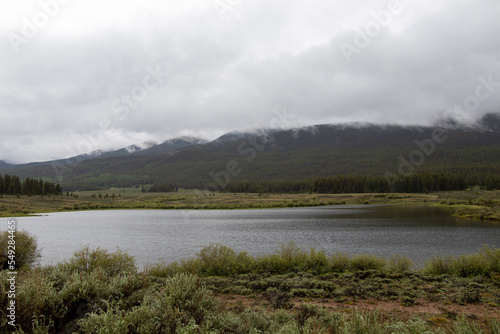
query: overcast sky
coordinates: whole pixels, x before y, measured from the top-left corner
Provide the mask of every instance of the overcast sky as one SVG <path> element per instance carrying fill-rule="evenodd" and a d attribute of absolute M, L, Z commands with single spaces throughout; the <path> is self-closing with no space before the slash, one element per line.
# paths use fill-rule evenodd
<path fill-rule="evenodd" d="M 0 13 L 0 159 L 17 163 L 63 158 L 100 149 L 105 150 L 188 135 L 212 139 L 232 130 L 243 131 L 258 128 L 294 127 L 317 124 L 360 121 L 365 122 L 409 124 L 431 124 L 445 114 L 471 120 L 487 112 L 500 110 L 500 0 L 421 0 L 417 1 L 339 0 L 144 0 L 138 1 L 118 0 L 3 1 Z"/>

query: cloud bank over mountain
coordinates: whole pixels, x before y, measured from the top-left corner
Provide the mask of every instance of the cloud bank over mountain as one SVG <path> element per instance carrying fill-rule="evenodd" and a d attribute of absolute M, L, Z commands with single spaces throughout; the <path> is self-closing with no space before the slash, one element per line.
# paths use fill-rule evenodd
<path fill-rule="evenodd" d="M 500 30 L 500 3 L 492 0 L 475 2 L 443 0 L 435 1 L 292 1 L 230 0 L 165 2 L 155 0 L 133 1 L 95 1 L 42 0 L 7 4 L 0 14 L 0 121 L 0 159 L 15 162 L 39 161 L 72 156 L 98 150 L 107 150 L 145 142 L 159 142 L 178 136 L 192 136 L 213 139 L 231 130 L 244 131 L 257 128 L 283 128 L 325 123 L 366 122 L 428 125 L 447 115 L 465 121 L 474 121 L 486 113 L 500 110 L 500 42 L 495 34 Z"/>

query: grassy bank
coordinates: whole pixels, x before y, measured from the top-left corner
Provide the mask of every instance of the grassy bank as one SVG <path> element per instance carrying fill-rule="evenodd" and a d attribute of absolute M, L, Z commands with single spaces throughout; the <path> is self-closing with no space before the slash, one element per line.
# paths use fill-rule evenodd
<path fill-rule="evenodd" d="M 117 209 L 238 209 L 261 208 L 277 208 L 353 204 L 384 204 L 407 205 L 423 204 L 444 206 L 454 209 L 457 215 L 466 218 L 494 221 L 500 221 L 500 191 L 489 191 L 469 190 L 465 191 L 429 194 L 401 194 L 397 193 L 383 194 L 272 194 L 212 193 L 188 190 L 172 193 L 142 193 L 140 189 L 132 188 L 123 189 L 115 188 L 104 191 L 94 192 L 76 192 L 65 196 L 3 196 L 0 200 L 0 217 L 24 216 L 28 214 L 52 212 L 90 210 Z"/>
<path fill-rule="evenodd" d="M 471 190 L 467 191 L 439 193 L 440 204 L 454 208 L 456 215 L 462 217 L 470 219 L 477 219 L 489 221 L 500 221 L 500 191 L 486 191 Z"/>
<path fill-rule="evenodd" d="M 71 259 L 58 265 L 22 270 L 18 276 L 16 298 L 16 328 L 19 333 L 273 333 L 500 333 L 500 249 L 486 247 L 481 253 L 462 257 L 434 259 L 421 271 L 409 271 L 411 264 L 406 258 L 397 257 L 386 259 L 368 255 L 325 254 L 314 250 L 304 251 L 292 243 L 280 247 L 274 254 L 254 258 L 243 252 L 239 253 L 225 246 L 213 244 L 204 247 L 195 258 L 170 264 L 158 264 L 139 271 L 132 257 L 120 251 L 113 253 L 85 248 L 75 253 Z M 0 273 L 0 296 L 1 328 L 8 329 L 6 314 L 8 283 L 6 270 Z"/>

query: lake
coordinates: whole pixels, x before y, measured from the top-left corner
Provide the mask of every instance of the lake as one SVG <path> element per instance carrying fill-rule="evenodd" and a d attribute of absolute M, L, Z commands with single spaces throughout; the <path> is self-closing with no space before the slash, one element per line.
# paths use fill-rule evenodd
<path fill-rule="evenodd" d="M 452 217 L 449 211 L 437 207 L 425 206 L 364 206 L 327 206 L 321 207 L 249 210 L 122 210 L 52 213 L 39 216 L 18 218 L 18 229 L 27 231 L 36 236 L 42 252 L 41 264 L 53 264 L 70 258 L 75 251 L 86 245 L 94 248 L 99 246 L 114 251 L 118 247 L 134 256 L 140 266 L 163 261 L 171 262 L 182 258 L 193 257 L 202 247 L 212 242 L 224 244 L 238 251 L 244 250 L 253 255 L 271 254 L 283 243 L 293 240 L 303 249 L 315 248 L 330 254 L 341 252 L 352 254 L 370 253 L 387 257 L 398 254 L 411 258 L 419 266 L 428 259 L 437 255 L 457 255 L 477 252 L 484 244 L 500 247 L 500 224 L 462 219 Z"/>

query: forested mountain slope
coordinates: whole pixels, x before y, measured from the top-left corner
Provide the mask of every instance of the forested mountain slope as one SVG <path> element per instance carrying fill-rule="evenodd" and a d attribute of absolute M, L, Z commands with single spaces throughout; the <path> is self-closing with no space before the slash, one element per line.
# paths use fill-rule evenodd
<path fill-rule="evenodd" d="M 160 145 L 127 154 L 108 154 L 84 160 L 70 160 L 4 167 L 0 166 L 0 173 L 7 172 L 22 176 L 41 177 L 62 183 L 65 189 L 93 189 L 114 186 L 127 186 L 158 183 L 171 184 L 184 188 L 194 187 L 201 188 L 214 183 L 222 187 L 232 182 L 272 180 L 311 180 L 315 178 L 339 175 L 396 175 L 420 171 L 458 174 L 473 178 L 477 175 L 500 175 L 500 114 L 489 114 L 472 126 L 463 126 L 450 123 L 432 127 L 358 124 L 334 125 L 321 125 L 289 130 L 261 131 L 257 134 L 247 133 L 231 133 L 209 143 L 197 141 L 171 149 L 163 149 Z"/>

